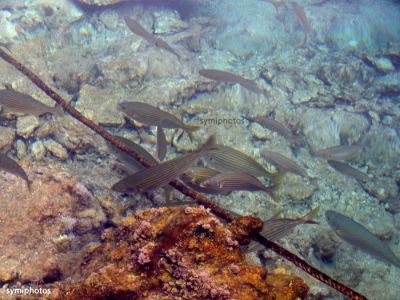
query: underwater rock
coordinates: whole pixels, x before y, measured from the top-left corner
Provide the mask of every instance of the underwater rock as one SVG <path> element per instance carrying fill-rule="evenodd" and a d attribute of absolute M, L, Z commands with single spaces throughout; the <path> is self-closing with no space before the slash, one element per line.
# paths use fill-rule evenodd
<path fill-rule="evenodd" d="M 338 247 L 338 244 L 336 240 L 334 240 L 332 235 L 330 232 L 324 231 L 324 232 L 317 235 L 313 240 L 312 247 L 314 252 L 313 252 L 316 257 L 325 263 L 332 263 Z"/>
<path fill-rule="evenodd" d="M 235 237 L 222 223 L 202 207 L 173 207 L 171 208 L 154 208 L 137 212 L 121 221 L 118 227 L 106 229 L 103 234 L 103 243 L 97 247 L 69 280 L 48 285 L 54 291 L 46 299 L 63 299 L 67 300 L 82 299 L 116 298 L 121 299 L 129 298 L 152 299 L 239 299 L 243 300 L 258 299 L 282 299 L 293 300 L 299 297 L 304 299 L 309 289 L 302 280 L 294 276 L 283 274 L 267 274 L 265 269 L 247 263 Z"/>
<path fill-rule="evenodd" d="M 125 2 L 130 1 L 132 0 L 78 0 L 80 3 L 88 5 L 99 6 L 106 6 Z"/>
<path fill-rule="evenodd" d="M 62 145 L 51 139 L 50 139 L 43 141 L 44 146 L 48 151 L 49 152 L 59 159 L 64 160 L 68 158 L 68 153 L 67 151 Z"/>
<path fill-rule="evenodd" d="M 16 135 L 14 129 L 7 127 L 0 126 L 0 150 L 9 148 L 13 143 Z"/>
<path fill-rule="evenodd" d="M 31 152 L 33 157 L 36 161 L 40 161 L 41 160 L 45 157 L 46 153 L 46 149 L 42 141 L 35 141 L 35 142 L 31 144 L 30 151 Z"/>
<path fill-rule="evenodd" d="M 96 239 L 96 231 L 104 220 L 104 214 L 92 195 L 83 186 L 77 179 L 62 172 L 57 168 L 42 165 L 33 167 L 25 162 L 19 162 L 32 182 L 31 193 L 27 190 L 25 182 L 14 177 L 8 176 L 0 176 L 0 188 L 2 192 L 0 196 L 0 219 L 2 224 L 0 231 L 1 238 L 0 243 L 1 252 L 0 267 L 0 285 L 8 281 L 9 286 L 17 286 L 22 283 L 40 282 L 45 283 L 54 282 L 72 273 L 77 262 L 81 260 L 81 248 L 88 242 Z M 79 226 L 81 220 L 78 214 L 90 208 L 96 210 L 96 216 L 91 217 L 92 231 L 84 236 L 73 234 L 75 226 Z M 71 249 L 61 252 L 54 241 L 64 234 L 69 234 Z M 0 299 L 10 299 L 4 298 L 0 292 Z"/>
<path fill-rule="evenodd" d="M 18 136 L 20 136 L 26 139 L 32 136 L 32 135 L 36 128 L 38 128 L 40 124 L 39 121 L 38 117 L 34 116 L 23 116 L 17 118 L 16 131 Z"/>
<path fill-rule="evenodd" d="M 309 183 L 306 179 L 300 176 L 290 173 L 286 173 L 283 178 L 282 181 L 274 193 L 274 196 L 281 201 L 286 203 L 288 201 L 295 203 L 308 200 L 312 197 L 317 188 L 314 184 Z"/>
<path fill-rule="evenodd" d="M 370 125 L 368 119 L 364 115 L 342 111 L 336 111 L 332 116 L 332 120 L 337 124 L 340 129 L 340 137 L 342 143 L 352 144 L 358 142 L 362 136 L 364 136 L 368 129 Z"/>
<path fill-rule="evenodd" d="M 383 73 L 387 73 L 391 72 L 395 70 L 395 68 L 392 63 L 390 59 L 383 57 L 366 57 L 367 62 L 376 68 L 376 70 Z"/>
<path fill-rule="evenodd" d="M 24 158 L 27 154 L 27 149 L 26 145 L 22 139 L 17 139 L 14 146 L 16 150 L 17 154 L 17 157 L 20 159 Z"/>
<path fill-rule="evenodd" d="M 117 12 L 108 10 L 107 11 L 103 11 L 100 15 L 99 18 L 102 22 L 109 30 L 113 30 L 113 31 L 117 30 L 120 19 Z"/>
<path fill-rule="evenodd" d="M 176 11 L 163 11 L 162 13 L 156 12 L 153 13 L 154 19 L 155 19 L 154 30 L 155 28 L 154 33 L 157 34 L 169 34 L 181 31 L 186 29 L 190 26 L 185 22 L 181 21 L 180 18 L 179 13 Z"/>

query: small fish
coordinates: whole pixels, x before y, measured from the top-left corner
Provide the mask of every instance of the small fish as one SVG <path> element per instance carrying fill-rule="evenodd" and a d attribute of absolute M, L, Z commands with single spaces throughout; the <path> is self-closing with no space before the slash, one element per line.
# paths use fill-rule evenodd
<path fill-rule="evenodd" d="M 180 58 L 179 53 L 175 52 L 173 48 L 169 46 L 166 42 L 150 33 L 136 21 L 126 16 L 124 18 L 125 22 L 130 30 L 134 33 L 140 36 L 145 39 L 148 43 L 157 47 L 165 50 L 175 55 L 179 58 Z"/>
<path fill-rule="evenodd" d="M 308 19 L 302 6 L 295 2 L 292 2 L 292 8 L 298 19 L 303 30 L 307 33 L 311 32 L 311 27 L 309 23 Z"/>
<path fill-rule="evenodd" d="M 167 144 L 166 137 L 164 131 L 161 126 L 158 126 L 157 129 L 157 152 L 159 160 L 162 161 L 165 157 L 167 150 Z"/>
<path fill-rule="evenodd" d="M 200 184 L 204 181 L 218 174 L 220 174 L 220 172 L 210 168 L 200 167 L 195 167 L 188 170 L 180 176 L 180 178 L 186 185 L 195 190 L 202 193 L 207 193 L 212 194 L 213 192 L 212 190 L 205 188 L 201 187 Z"/>
<path fill-rule="evenodd" d="M 352 167 L 351 166 L 339 161 L 334 161 L 328 160 L 328 164 L 333 168 L 339 172 L 343 174 L 354 178 L 361 181 L 367 181 L 373 179 L 370 176 Z"/>
<path fill-rule="evenodd" d="M 316 156 L 324 158 L 328 160 L 347 160 L 352 159 L 358 156 L 360 152 L 362 147 L 360 145 L 356 144 L 351 144 L 353 145 L 343 145 L 335 146 L 320 150 L 313 153 Z"/>
<path fill-rule="evenodd" d="M 214 135 L 209 138 L 205 144 L 203 144 L 199 150 L 186 154 L 144 170 L 140 171 L 125 178 L 113 185 L 112 190 L 124 193 L 152 191 L 166 185 L 188 169 L 196 160 L 202 156 L 205 151 L 214 145 L 215 141 L 215 137 Z"/>
<path fill-rule="evenodd" d="M 217 169 L 223 171 L 231 171 L 242 172 L 247 173 L 256 177 L 272 177 L 272 174 L 265 170 L 265 168 L 259 164 L 256 160 L 249 156 L 231 147 L 217 144 L 212 149 L 208 150 L 204 156 L 204 159 L 211 165 Z"/>
<path fill-rule="evenodd" d="M 265 150 L 260 154 L 267 160 L 271 162 L 276 165 L 282 171 L 287 171 L 292 173 L 297 174 L 303 177 L 309 178 L 309 175 L 305 172 L 306 171 L 293 161 L 286 157 L 278 153 L 270 151 Z"/>
<path fill-rule="evenodd" d="M 379 260 L 386 262 L 400 268 L 400 260 L 385 243 L 359 223 L 344 215 L 335 211 L 329 210 L 325 213 L 327 222 L 332 229 L 341 239 L 362 251 L 374 257 Z"/>
<path fill-rule="evenodd" d="M 276 132 L 281 135 L 285 138 L 290 142 L 297 144 L 302 142 L 302 138 L 295 136 L 289 128 L 283 124 L 271 118 L 263 117 L 251 117 L 253 118 L 249 118 L 249 120 L 254 121 L 258 123 L 262 126 L 268 129 Z"/>
<path fill-rule="evenodd" d="M 127 165 L 132 171 L 136 172 L 137 170 L 141 170 L 145 168 L 142 164 L 126 153 L 120 150 L 111 144 L 107 144 L 108 147 L 113 154 L 122 162 Z M 138 153 L 142 156 L 147 160 L 153 164 L 158 164 L 157 160 L 146 150 L 141 146 L 137 144 L 130 140 L 120 136 L 113 136 L 118 140 L 134 151 Z"/>
<path fill-rule="evenodd" d="M 198 71 L 201 76 L 202 76 L 212 80 L 219 81 L 227 82 L 236 84 L 237 83 L 241 85 L 243 87 L 255 93 L 259 94 L 263 94 L 263 91 L 259 88 L 255 82 L 244 78 L 238 75 L 236 75 L 232 73 L 220 70 L 210 69 L 202 69 Z"/>
<path fill-rule="evenodd" d="M 183 122 L 173 115 L 149 104 L 141 102 L 123 102 L 118 104 L 118 108 L 129 117 L 139 122 L 152 126 L 160 126 L 163 128 L 179 128 L 184 130 L 189 136 L 192 140 L 192 132 L 200 128 L 200 126 L 193 126 L 184 124 Z"/>
<path fill-rule="evenodd" d="M 227 194 L 233 191 L 239 191 L 243 190 L 248 191 L 263 191 L 267 193 L 272 196 L 272 187 L 266 187 L 255 177 L 246 173 L 242 172 L 231 171 L 227 171 L 216 175 L 200 183 L 200 187 L 211 190 L 219 194 Z"/>
<path fill-rule="evenodd" d="M 267 239 L 272 241 L 276 241 L 284 237 L 290 233 L 296 226 L 303 224 L 318 224 L 320 223 L 313 220 L 313 219 L 318 213 L 321 207 L 317 206 L 317 207 L 313 209 L 305 215 L 301 217 L 295 219 L 283 218 L 278 218 L 274 217 L 264 222 L 262 231 L 260 233 Z M 248 251 L 255 251 L 259 250 L 264 249 L 260 244 L 253 241 L 248 247 Z"/>
<path fill-rule="evenodd" d="M 4 89 L 0 91 L 0 105 L 3 107 L 2 114 L 13 113 L 17 113 L 29 115 L 39 116 L 43 114 L 48 113 L 54 114 L 58 116 L 63 116 L 64 114 L 60 106 L 50 107 L 36 100 L 30 96 L 13 90 Z"/>
<path fill-rule="evenodd" d="M 0 153 L 0 170 L 4 170 L 6 172 L 10 173 L 23 179 L 27 184 L 28 189 L 30 190 L 31 186 L 31 182 L 28 178 L 27 174 L 25 172 L 19 165 L 19 164 L 10 158 L 4 153 Z"/>

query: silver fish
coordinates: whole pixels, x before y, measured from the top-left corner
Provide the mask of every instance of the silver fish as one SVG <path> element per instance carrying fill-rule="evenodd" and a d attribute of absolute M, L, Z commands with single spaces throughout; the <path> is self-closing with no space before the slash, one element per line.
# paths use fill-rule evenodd
<path fill-rule="evenodd" d="M 233 191 L 238 191 L 242 190 L 249 191 L 263 191 L 267 193 L 272 196 L 272 187 L 265 186 L 255 177 L 246 173 L 242 172 L 231 171 L 227 171 L 216 175 L 200 183 L 200 187 L 211 190 L 215 193 L 222 194 L 227 194 Z"/>
<path fill-rule="evenodd" d="M 179 53 L 175 52 L 173 48 L 166 43 L 166 42 L 150 33 L 136 21 L 126 16 L 124 18 L 125 22 L 130 30 L 134 33 L 140 36 L 145 39 L 148 43 L 157 47 L 165 50 L 175 55 L 179 58 L 180 58 Z"/>
<path fill-rule="evenodd" d="M 307 178 L 310 176 L 297 164 L 293 161 L 286 157 L 278 153 L 270 151 L 265 150 L 260 154 L 267 160 L 277 165 L 277 166 L 280 170 L 285 171 L 291 172 Z"/>
<path fill-rule="evenodd" d="M 12 174 L 19 177 L 24 180 L 27 184 L 28 189 L 30 190 L 31 186 L 31 182 L 25 172 L 19 164 L 10 158 L 5 154 L 1 152 L 0 157 L 0 170 L 4 170 L 4 171 Z"/>
<path fill-rule="evenodd" d="M 50 107 L 36 100 L 30 96 L 13 90 L 4 89 L 0 91 L 0 105 L 3 107 L 2 114 L 13 113 L 19 113 L 29 115 L 39 116 L 43 114 L 48 113 L 54 114 L 58 116 L 63 116 L 64 114 L 60 106 Z"/>
<path fill-rule="evenodd" d="M 322 157 L 328 160 L 347 160 L 352 159 L 358 156 L 362 148 L 360 145 L 356 144 L 351 144 L 353 145 L 340 145 L 331 147 L 314 152 L 314 156 Z"/>
<path fill-rule="evenodd" d="M 295 144 L 299 144 L 301 143 L 303 139 L 294 135 L 293 134 L 291 130 L 285 125 L 271 118 L 263 117 L 250 117 L 249 120 L 254 121 L 258 123 L 262 126 L 268 129 L 276 132 L 281 135 L 285 138 L 290 142 Z"/>
<path fill-rule="evenodd" d="M 256 160 L 249 156 L 231 147 L 217 144 L 212 149 L 208 150 L 204 156 L 204 158 L 208 163 L 210 165 L 221 171 L 231 171 L 242 172 L 247 173 L 256 177 L 272 177 L 272 174 L 265 170 L 265 168 L 259 164 Z"/>
<path fill-rule="evenodd" d="M 264 222 L 262 231 L 260 233 L 267 239 L 272 241 L 276 241 L 284 237 L 290 233 L 296 226 L 303 224 L 318 224 L 320 223 L 313 220 L 313 219 L 318 213 L 321 207 L 317 206 L 317 207 L 313 209 L 305 215 L 301 217 L 295 219 L 285 218 L 278 218 L 274 217 Z M 258 243 L 253 241 L 248 247 L 248 251 L 257 251 L 265 248 Z"/>
<path fill-rule="evenodd" d="M 263 92 L 257 85 L 255 82 L 229 72 L 220 70 L 210 69 L 202 69 L 198 71 L 201 76 L 202 76 L 212 80 L 219 81 L 227 82 L 236 84 L 237 83 L 241 85 L 243 87 L 253 92 L 258 94 L 262 94 Z"/>
<path fill-rule="evenodd" d="M 163 128 L 178 128 L 182 129 L 187 132 L 190 138 L 192 138 L 192 132 L 201 127 L 197 126 L 193 126 L 184 124 L 183 122 L 173 115 L 149 104 L 141 102 L 123 102 L 118 104 L 118 108 L 129 117 L 139 122 L 152 126 L 159 126 Z"/>
<path fill-rule="evenodd" d="M 343 174 L 354 178 L 361 181 L 367 181 L 373 178 L 370 176 L 356 169 L 351 166 L 339 161 L 334 161 L 328 160 L 328 164 L 333 168 L 339 172 Z"/>
<path fill-rule="evenodd" d="M 199 167 L 195 167 L 188 170 L 180 176 L 180 178 L 186 185 L 195 190 L 202 193 L 208 193 L 212 194 L 213 192 L 212 190 L 205 188 L 201 187 L 200 185 L 203 181 L 208 179 L 220 173 L 220 172 L 210 168 Z"/>
<path fill-rule="evenodd" d="M 341 239 L 362 251 L 374 257 L 379 260 L 386 262 L 400 268 L 400 260 L 385 243 L 359 223 L 344 215 L 335 211 L 329 210 L 324 214 L 329 225 L 332 229 Z"/>
<path fill-rule="evenodd" d="M 143 192 L 152 191 L 166 185 L 183 173 L 198 159 L 202 156 L 205 151 L 214 145 L 215 141 L 215 137 L 213 134 L 199 150 L 180 156 L 176 158 L 159 164 L 148 169 L 142 170 L 123 179 L 113 185 L 112 190 L 125 193 L 136 192 Z"/>

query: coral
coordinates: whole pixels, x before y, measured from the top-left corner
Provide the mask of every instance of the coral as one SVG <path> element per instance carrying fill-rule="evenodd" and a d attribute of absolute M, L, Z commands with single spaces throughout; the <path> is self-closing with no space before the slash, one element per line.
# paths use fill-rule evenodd
<path fill-rule="evenodd" d="M 302 298 L 306 296 L 308 288 L 301 279 L 288 275 L 269 275 L 264 268 L 249 265 L 245 260 L 234 234 L 228 228 L 232 228 L 234 232 L 240 232 L 246 228 L 259 229 L 260 225 L 251 218 L 243 217 L 227 228 L 207 210 L 202 207 L 172 207 L 139 211 L 121 220 L 118 227 L 106 229 L 103 233 L 103 242 L 81 265 L 78 271 L 66 282 L 59 282 L 48 285 L 54 291 L 44 299 L 97 299 L 101 298 L 116 299 L 212 299 L 291 299 Z"/>

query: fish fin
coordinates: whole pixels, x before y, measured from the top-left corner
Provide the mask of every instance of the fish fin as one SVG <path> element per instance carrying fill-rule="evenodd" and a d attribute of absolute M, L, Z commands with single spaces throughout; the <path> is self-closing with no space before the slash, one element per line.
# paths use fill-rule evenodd
<path fill-rule="evenodd" d="M 171 194 L 173 190 L 172 186 L 168 185 L 164 187 L 163 188 L 165 196 L 166 203 L 170 203 L 171 201 Z"/>
<path fill-rule="evenodd" d="M 210 149 L 216 145 L 216 135 L 214 134 L 212 134 L 204 144 L 200 147 L 199 151 L 202 152 L 206 151 Z"/>
<path fill-rule="evenodd" d="M 56 105 L 54 108 L 53 112 L 55 112 L 53 113 L 59 117 L 61 117 L 65 116 L 64 110 L 63 109 L 61 105 Z"/>
<path fill-rule="evenodd" d="M 167 143 L 164 131 L 162 127 L 158 125 L 157 130 L 157 152 L 159 160 L 162 161 L 165 157 L 167 149 Z"/>
<path fill-rule="evenodd" d="M 199 129 L 202 126 L 192 125 L 187 125 L 185 129 L 185 130 L 187 133 L 189 137 L 190 141 L 193 141 L 193 132 Z"/>
<path fill-rule="evenodd" d="M 319 224 L 319 222 L 313 220 L 314 217 L 318 214 L 320 210 L 320 206 L 318 204 L 318 206 L 314 208 L 309 212 L 305 215 L 302 217 L 298 219 L 304 222 L 304 223 L 313 224 Z"/>

